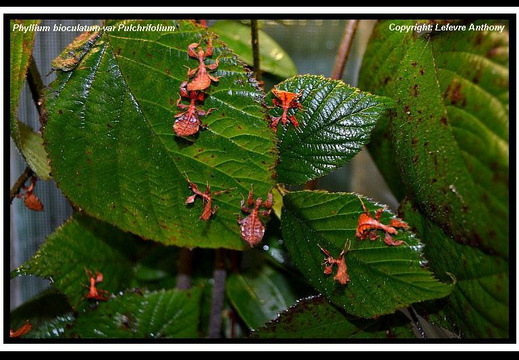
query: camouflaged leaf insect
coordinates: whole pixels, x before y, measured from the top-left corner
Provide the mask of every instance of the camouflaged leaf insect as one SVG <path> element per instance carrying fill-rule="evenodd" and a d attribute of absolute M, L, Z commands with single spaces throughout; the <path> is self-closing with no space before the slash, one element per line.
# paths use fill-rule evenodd
<path fill-rule="evenodd" d="M 193 43 L 188 46 L 188 55 L 192 58 L 196 58 L 199 62 L 198 68 L 188 69 L 188 74 L 189 78 L 194 77 L 187 85 L 187 91 L 203 91 L 211 85 L 211 81 L 218 82 L 219 78 L 212 75 L 209 72 L 217 69 L 219 63 L 217 58 L 213 64 L 206 65 L 204 62 L 205 58 L 212 56 L 213 52 L 212 41 L 211 37 L 207 42 L 207 46 L 205 52 L 199 45 L 199 43 Z"/>
<path fill-rule="evenodd" d="M 346 285 L 350 280 L 348 269 L 346 264 L 345 255 L 349 248 L 350 242 L 347 242 L 348 246 L 348 249 L 346 249 L 346 245 L 337 258 L 334 258 L 329 251 L 323 248 L 318 244 L 318 246 L 322 252 L 326 255 L 326 259 L 323 263 L 324 267 L 324 274 L 328 275 L 333 273 L 333 266 L 337 264 L 337 270 L 335 275 L 333 279 L 337 282 L 342 285 Z"/>
<path fill-rule="evenodd" d="M 173 125 L 173 129 L 176 135 L 182 137 L 194 135 L 198 133 L 201 127 L 203 126 L 199 116 L 206 116 L 216 109 L 211 108 L 207 110 L 201 110 L 197 108 L 197 102 L 203 102 L 205 99 L 205 93 L 197 91 L 188 91 L 186 88 L 188 82 L 183 82 L 180 87 L 180 93 L 179 98 L 177 101 L 177 107 L 185 111 L 180 112 L 175 115 L 175 121 Z M 186 105 L 181 103 L 183 97 L 190 99 L 190 104 Z"/>
<path fill-rule="evenodd" d="M 108 300 L 107 293 L 108 295 L 108 291 L 96 288 L 97 284 L 103 281 L 104 277 L 101 272 L 96 272 L 95 277 L 90 270 L 85 269 L 86 272 L 89 278 L 88 292 L 85 298 L 87 299 L 91 299 L 95 300 L 104 301 Z"/>
<path fill-rule="evenodd" d="M 284 126 L 287 122 L 291 122 L 296 128 L 300 125 L 295 115 L 288 115 L 289 109 L 303 109 L 302 105 L 297 100 L 303 95 L 300 93 L 295 93 L 286 91 L 278 90 L 276 86 L 272 89 L 272 93 L 277 97 L 272 100 L 274 107 L 281 107 L 283 112 L 281 116 L 275 117 L 271 117 L 270 127 L 277 130 L 278 124 L 280 120 Z"/>
<path fill-rule="evenodd" d="M 42 211 L 44 207 L 42 203 L 38 197 L 34 194 L 34 190 L 36 183 L 37 179 L 34 175 L 31 178 L 31 184 L 29 187 L 23 186 L 23 189 L 26 190 L 25 193 L 16 195 L 19 198 L 23 198 L 25 206 L 31 210 L 36 211 Z"/>
<path fill-rule="evenodd" d="M 265 233 L 265 226 L 260 216 L 268 216 L 272 209 L 273 202 L 272 193 L 268 193 L 267 198 L 264 202 L 260 196 L 255 201 L 253 195 L 253 191 L 252 188 L 249 192 L 247 200 L 247 206 L 245 206 L 245 199 L 242 199 L 241 204 L 242 212 L 250 214 L 242 219 L 237 219 L 240 226 L 240 231 L 242 239 L 248 243 L 252 247 L 258 245 L 262 240 Z M 260 211 L 260 207 L 264 207 L 265 211 Z"/>
<path fill-rule="evenodd" d="M 213 205 L 213 196 L 223 193 L 231 191 L 232 189 L 221 190 L 211 193 L 209 184 L 207 184 L 205 191 L 201 192 L 196 184 L 190 181 L 186 174 L 187 180 L 190 188 L 193 193 L 193 195 L 188 196 L 185 201 L 185 204 L 189 204 L 194 203 L 197 196 L 201 197 L 203 201 L 204 205 L 203 211 L 199 218 L 204 221 L 208 220 L 215 214 L 219 207 Z"/>
<path fill-rule="evenodd" d="M 371 215 L 361 198 L 359 196 L 359 199 L 363 208 L 364 212 L 359 216 L 358 223 L 356 230 L 356 237 L 364 241 L 368 236 L 370 240 L 373 241 L 379 238 L 376 230 L 381 230 L 385 232 L 384 241 L 387 245 L 394 246 L 399 246 L 405 242 L 401 240 L 395 241 L 391 235 L 395 235 L 399 232 L 395 229 L 398 228 L 408 229 L 410 227 L 406 223 L 398 219 L 392 219 L 388 225 L 382 224 L 380 220 L 384 208 L 381 208 L 376 211 L 374 219 Z"/>

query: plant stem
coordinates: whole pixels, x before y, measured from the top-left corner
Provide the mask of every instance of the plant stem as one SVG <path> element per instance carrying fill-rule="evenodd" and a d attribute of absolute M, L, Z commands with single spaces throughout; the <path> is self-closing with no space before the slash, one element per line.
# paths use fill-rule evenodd
<path fill-rule="evenodd" d="M 29 178 L 34 175 L 33 171 L 30 167 L 26 167 L 24 171 L 17 180 L 13 186 L 10 191 L 10 204 L 11 204 L 13 200 L 20 191 L 21 189 Z"/>
<path fill-rule="evenodd" d="M 358 25 L 358 20 L 349 20 L 346 25 L 337 53 L 334 66 L 331 77 L 333 79 L 341 79 L 343 75 L 344 69 L 348 59 L 352 45 L 354 36 Z"/>
<path fill-rule="evenodd" d="M 304 189 L 307 190 L 315 190 L 317 188 L 318 184 L 318 179 L 308 180 L 304 185 Z"/>
<path fill-rule="evenodd" d="M 34 60 L 31 55 L 31 60 L 30 60 L 28 69 L 27 78 L 28 83 L 34 103 L 35 103 L 39 114 L 41 116 L 43 112 L 42 105 L 42 96 L 44 87 L 42 79 L 39 71 Z"/>
<path fill-rule="evenodd" d="M 260 65 L 259 43 L 258 30 L 258 20 L 251 20 L 251 41 L 253 56 L 253 67 L 254 75 L 257 80 L 261 85 L 262 82 L 262 77 Z"/>
<path fill-rule="evenodd" d="M 193 251 L 187 248 L 180 248 L 180 254 L 178 262 L 178 268 L 177 283 L 176 287 L 180 290 L 186 290 L 191 288 L 192 284 L 192 269 Z"/>
<path fill-rule="evenodd" d="M 224 249 L 215 249 L 215 269 L 213 275 L 213 288 L 211 302 L 211 309 L 209 321 L 208 338 L 220 338 L 221 336 L 222 312 L 224 303 L 226 275 L 225 262 L 225 257 L 226 253 Z"/>

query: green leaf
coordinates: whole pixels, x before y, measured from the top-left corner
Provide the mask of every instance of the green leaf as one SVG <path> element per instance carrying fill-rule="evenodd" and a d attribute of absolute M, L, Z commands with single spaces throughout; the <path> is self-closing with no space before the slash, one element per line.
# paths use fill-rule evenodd
<path fill-rule="evenodd" d="M 444 297 L 450 293 L 452 286 L 439 282 L 425 266 L 425 260 L 422 254 L 422 243 L 410 231 L 401 229 L 393 237 L 394 241 L 403 240 L 404 244 L 397 246 L 388 246 L 383 242 L 384 233 L 379 231 L 380 238 L 375 241 L 361 240 L 355 237 L 359 217 L 364 211 L 357 194 L 302 191 L 289 193 L 285 196 L 282 217 L 282 231 L 287 248 L 296 266 L 314 287 L 332 302 L 342 307 L 350 314 L 361 317 L 372 317 L 393 313 L 398 309 L 422 301 Z M 323 263 L 326 258 L 320 247 L 328 251 L 332 257 L 338 258 L 342 250 L 346 248 L 345 259 L 350 280 L 345 286 L 333 280 L 333 275 L 325 275 Z M 383 206 L 364 199 L 363 201 L 372 216 Z M 394 215 L 385 209 L 381 215 L 380 223 L 388 224 Z"/>
<path fill-rule="evenodd" d="M 481 250 L 470 246 L 458 243 L 451 238 L 439 227 L 422 215 L 407 201 L 402 206 L 406 219 L 426 241 L 424 251 L 427 257 L 434 260 L 429 262 L 429 268 L 441 279 L 447 280 L 452 275 L 456 280 L 456 285 L 449 297 L 444 300 L 439 307 L 439 311 L 428 314 L 427 318 L 431 321 L 451 329 L 455 332 L 461 334 L 463 338 L 507 338 L 510 334 L 509 271 L 509 264 L 499 256 L 488 254 Z M 456 254 L 448 257 L 444 254 Z"/>
<path fill-rule="evenodd" d="M 509 243 L 509 124 L 508 101 L 509 72 L 508 65 L 508 31 L 458 31 L 419 36 L 411 32 L 407 34 L 389 30 L 390 22 L 399 25 L 413 25 L 417 21 L 382 21 L 376 27 L 365 55 L 360 78 L 360 86 L 381 95 L 394 96 L 397 104 L 390 117 L 374 132 L 370 150 L 385 177 L 401 197 L 407 192 L 418 209 L 458 242 L 480 248 L 489 253 L 497 253 L 507 260 Z M 401 175 L 401 180 L 394 180 L 397 173 Z"/>
<path fill-rule="evenodd" d="M 301 184 L 305 182 L 327 174 L 345 164 L 355 156 L 369 140 L 371 131 L 378 120 L 387 109 L 391 100 L 364 92 L 350 86 L 339 80 L 328 79 L 322 76 L 312 75 L 301 75 L 289 79 L 281 83 L 276 87 L 280 90 L 301 94 L 298 100 L 302 106 L 302 110 L 289 109 L 288 114 L 296 117 L 300 125 L 296 128 L 288 122 L 285 126 L 280 121 L 277 132 L 279 139 L 278 149 L 280 161 L 276 167 L 279 182 L 290 184 Z M 279 107 L 272 107 L 269 112 L 270 116 L 281 116 L 283 110 Z M 271 104 L 274 97 L 271 91 L 267 97 L 267 102 Z"/>
<path fill-rule="evenodd" d="M 99 31 L 86 31 L 81 34 L 70 44 L 66 47 L 58 57 L 52 60 L 51 65 L 54 70 L 66 71 L 70 71 L 76 68 L 80 61 L 94 45 L 102 33 Z"/>
<path fill-rule="evenodd" d="M 71 324 L 74 319 L 73 310 L 70 306 L 65 296 L 56 292 L 54 289 L 44 291 L 10 312 L 9 320 L 11 329 L 17 329 L 28 321 L 32 326 L 31 331 L 22 337 L 24 338 L 58 338 L 65 332 L 65 327 Z"/>
<path fill-rule="evenodd" d="M 129 293 L 99 305 L 95 310 L 82 314 L 72 328 L 66 332 L 65 337 L 83 338 L 198 338 L 198 325 L 200 309 L 200 296 L 201 292 L 199 288 L 194 288 L 190 290 L 165 290 L 153 292 Z"/>
<path fill-rule="evenodd" d="M 284 274 L 265 264 L 251 271 L 246 272 L 242 274 L 232 274 L 228 277 L 226 285 L 226 293 L 231 303 L 245 323 L 251 329 L 256 329 L 273 319 L 282 311 L 286 309 L 296 301 L 297 297 L 291 285 L 293 281 L 288 279 Z"/>
<path fill-rule="evenodd" d="M 10 35 L 10 134 L 15 144 L 31 169 L 43 180 L 49 180 L 51 171 L 43 145 L 43 141 L 42 137 L 25 124 L 18 120 L 18 107 L 22 89 L 25 83 L 27 72 L 32 59 L 32 52 L 37 31 L 24 31 L 29 28 L 38 26 L 41 20 L 11 20 L 10 25 L 11 32 Z"/>
<path fill-rule="evenodd" d="M 341 310 L 329 303 L 324 296 L 315 296 L 300 300 L 297 304 L 280 314 L 279 318 L 268 323 L 263 327 L 252 333 L 251 338 L 295 338 L 318 339 L 372 339 L 415 338 L 406 319 L 400 314 L 382 317 L 377 319 L 362 319 L 346 314 Z"/>
<path fill-rule="evenodd" d="M 47 100 L 49 114 L 44 136 L 56 183 L 70 200 L 92 216 L 144 237 L 169 245 L 193 247 L 244 249 L 248 246 L 241 238 L 237 221 L 242 196 L 246 197 L 252 185 L 257 196 L 265 196 L 273 184 L 272 173 L 275 161 L 274 136 L 264 118 L 261 91 L 234 54 L 217 40 L 213 41 L 214 54 L 205 61 L 210 63 L 219 58 L 218 69 L 212 73 L 220 79 L 206 90 L 207 96 L 200 109 L 216 109 L 200 120 L 207 126 L 195 137 L 186 139 L 175 136 L 172 127 L 177 109 L 180 84 L 187 79 L 187 67 L 195 68 L 199 63 L 187 54 L 189 44 L 197 41 L 204 50 L 209 36 L 204 29 L 189 21 L 142 21 L 106 22 L 114 29 L 102 33 L 72 72 L 58 72 L 58 79 L 52 84 Z M 186 198 L 193 194 L 186 179 L 186 174 L 203 192 L 208 184 L 213 192 L 230 189 L 232 190 L 213 197 L 213 206 L 219 209 L 208 222 L 199 219 L 204 207 L 202 200 L 197 198 L 193 204 L 185 204 Z M 152 26 L 158 31 L 139 31 L 138 27 Z"/>
<path fill-rule="evenodd" d="M 17 121 L 20 136 L 19 139 L 19 148 L 29 166 L 40 179 L 45 180 L 51 180 L 51 168 L 49 164 L 47 154 L 45 150 L 41 134 L 34 132 L 32 128 L 21 122 Z"/>
<path fill-rule="evenodd" d="M 127 288 L 133 276 L 133 259 L 138 249 L 135 237 L 107 224 L 84 215 L 75 215 L 48 237 L 46 241 L 38 250 L 33 257 L 11 273 L 11 277 L 26 275 L 33 275 L 50 279 L 57 290 L 66 295 L 71 305 L 75 308 L 81 308 L 87 306 L 89 302 L 84 298 L 88 291 L 89 279 L 86 269 L 94 273 L 99 270 L 104 276 L 104 281 L 98 284 L 98 288 L 105 290 L 112 294 Z"/>
<path fill-rule="evenodd" d="M 142 257 L 139 260 L 135 268 L 135 277 L 140 283 L 145 284 L 149 289 L 150 283 L 161 283 L 161 281 L 170 281 L 171 278 L 175 276 L 176 268 L 172 264 L 178 262 L 179 253 L 179 249 L 171 246 L 155 246 Z M 166 287 L 163 283 L 161 287 Z"/>
<path fill-rule="evenodd" d="M 262 71 L 272 74 L 281 78 L 287 78 L 297 75 L 297 69 L 294 63 L 290 57 L 278 43 L 263 31 L 258 30 L 258 40 L 260 55 L 260 66 Z M 239 57 L 242 60 L 250 66 L 253 66 L 253 59 L 251 41 L 251 30 L 250 26 L 231 20 L 219 20 L 209 28 L 216 33 L 223 42 L 227 44 Z"/>
<path fill-rule="evenodd" d="M 34 44 L 36 31 L 22 31 L 24 27 L 37 26 L 41 20 L 10 20 L 10 93 L 10 126 L 12 139 L 17 143 L 20 136 L 18 127 L 16 122 L 19 102 L 22 89 L 25 83 L 27 71 L 32 57 L 32 51 Z"/>

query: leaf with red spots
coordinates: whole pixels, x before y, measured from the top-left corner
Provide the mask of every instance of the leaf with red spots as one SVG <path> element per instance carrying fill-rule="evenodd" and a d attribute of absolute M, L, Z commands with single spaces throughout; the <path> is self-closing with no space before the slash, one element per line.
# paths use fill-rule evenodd
<path fill-rule="evenodd" d="M 380 339 L 411 338 L 415 337 L 408 321 L 402 314 L 374 319 L 361 319 L 347 314 L 328 302 L 324 296 L 316 296 L 302 299 L 288 309 L 282 312 L 279 317 L 252 333 L 252 338 L 273 338 L 340 339 Z"/>
<path fill-rule="evenodd" d="M 452 275 L 456 278 L 456 285 L 449 297 L 445 298 L 440 309 L 421 309 L 420 312 L 427 314 L 427 318 L 433 323 L 450 329 L 464 338 L 503 338 L 509 335 L 510 317 L 509 264 L 502 258 L 494 254 L 487 254 L 480 249 L 456 243 L 438 226 L 414 209 L 408 200 L 401 205 L 404 216 L 423 238 L 428 239 L 428 243 L 424 248 L 425 255 L 430 259 L 429 263 L 430 269 L 444 281 L 448 281 Z M 452 255 L 437 256 L 438 254 L 456 254 Z"/>
<path fill-rule="evenodd" d="M 402 33 L 390 30 L 390 25 L 413 25 L 418 21 L 381 21 L 376 27 L 364 58 L 359 83 L 359 87 L 381 95 L 392 96 L 397 104 L 389 116 L 379 121 L 373 133 L 373 141 L 367 146 L 398 199 L 408 195 L 414 199 L 415 206 L 436 223 L 457 242 L 481 248 L 490 253 L 497 253 L 507 260 L 509 241 L 509 123 L 508 100 L 509 73 L 508 56 L 508 26 L 504 21 L 505 31 L 472 31 L 434 32 L 430 34 Z M 489 21 L 469 22 L 455 21 L 468 27 L 493 23 Z"/>
<path fill-rule="evenodd" d="M 47 93 L 48 120 L 43 133 L 55 181 L 70 201 L 90 215 L 145 238 L 169 245 L 192 247 L 243 249 L 248 246 L 241 238 L 237 220 L 242 196 L 246 196 L 252 184 L 258 193 L 266 194 L 274 184 L 275 147 L 274 136 L 264 118 L 263 93 L 249 71 L 223 43 L 214 37 L 212 59 L 219 59 L 218 68 L 212 73 L 220 79 L 205 90 L 205 99 L 197 104 L 197 109 L 212 112 L 200 118 L 204 126 L 195 136 L 185 138 L 177 136 L 173 129 L 181 84 L 188 79 L 188 68 L 195 68 L 199 62 L 188 55 L 188 46 L 193 43 L 205 43 L 214 35 L 192 21 L 156 20 L 106 21 L 112 31 L 104 31 L 93 37 L 83 37 L 75 43 L 80 49 L 72 57 L 74 64 L 57 70 L 57 76 Z M 213 198 L 213 206 L 218 209 L 208 222 L 200 220 L 204 205 L 201 201 L 185 205 L 185 199 L 192 194 L 186 177 L 201 188 L 210 187 L 212 191 L 233 190 Z"/>
<path fill-rule="evenodd" d="M 393 96 L 397 104 L 391 114 L 378 123 L 373 133 L 373 140 L 368 147 L 385 178 L 399 199 L 406 197 L 411 201 L 404 217 L 415 228 L 425 244 L 426 254 L 435 273 L 443 279 L 449 272 L 459 281 L 438 316 L 455 325 L 460 334 L 470 337 L 506 337 L 508 330 L 508 269 L 510 238 L 509 193 L 509 25 L 507 21 L 481 20 L 477 21 L 453 20 L 449 22 L 469 27 L 496 25 L 504 26 L 504 31 L 471 31 L 433 32 L 429 34 L 405 33 L 389 30 L 392 25 L 413 25 L 418 22 L 434 21 L 382 21 L 377 24 L 365 54 L 358 86 L 381 95 Z"/>

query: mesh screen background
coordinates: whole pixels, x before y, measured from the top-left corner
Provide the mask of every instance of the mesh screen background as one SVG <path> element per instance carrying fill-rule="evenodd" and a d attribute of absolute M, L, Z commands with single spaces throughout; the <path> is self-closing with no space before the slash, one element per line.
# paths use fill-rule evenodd
<path fill-rule="evenodd" d="M 35 252 L 52 232 L 66 221 L 73 214 L 71 206 L 53 181 L 38 181 L 35 192 L 44 205 L 44 211 L 38 212 L 27 209 L 20 199 L 14 199 L 10 207 L 10 271 L 19 266 L 32 257 Z M 36 33 L 33 56 L 45 86 L 51 83 L 56 77 L 55 73 L 51 72 L 51 61 L 61 53 L 65 47 L 70 44 L 81 32 L 57 31 L 41 32 Z M 10 308 L 12 309 L 49 287 L 49 280 L 28 276 L 23 276 L 10 280 Z M 40 130 L 37 110 L 26 82 L 22 92 L 18 112 L 18 119 L 30 126 L 36 131 Z M 18 151 L 12 140 L 10 140 L 10 187 L 14 184 L 26 167 L 26 163 Z M 78 24 L 92 25 L 101 23 L 97 20 L 58 20 L 46 19 L 41 22 L 41 26 L 47 25 L 62 24 L 66 26 Z"/>

